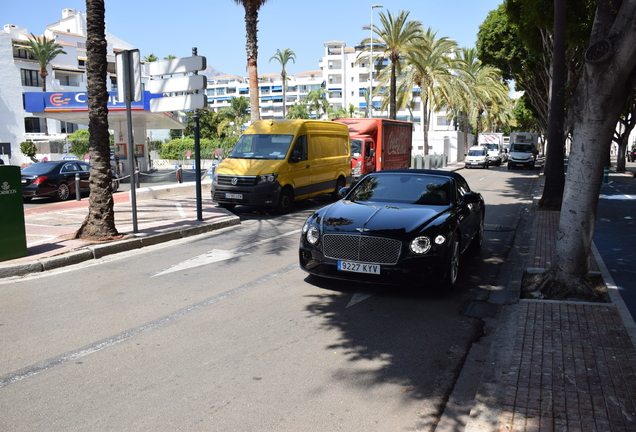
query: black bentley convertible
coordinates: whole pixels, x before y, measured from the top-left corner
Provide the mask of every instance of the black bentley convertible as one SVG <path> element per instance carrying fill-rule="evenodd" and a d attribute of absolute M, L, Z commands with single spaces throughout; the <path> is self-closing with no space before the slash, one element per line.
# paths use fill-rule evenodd
<path fill-rule="evenodd" d="M 381 171 L 366 176 L 352 188 L 343 188 L 340 192 L 342 199 L 317 211 L 308 218 L 302 229 L 299 252 L 300 268 L 316 276 L 371 283 L 402 284 L 451 288 L 455 285 L 459 270 L 460 254 L 472 246 L 479 249 L 483 240 L 485 205 L 481 194 L 470 189 L 465 179 L 457 172 L 406 169 Z"/>

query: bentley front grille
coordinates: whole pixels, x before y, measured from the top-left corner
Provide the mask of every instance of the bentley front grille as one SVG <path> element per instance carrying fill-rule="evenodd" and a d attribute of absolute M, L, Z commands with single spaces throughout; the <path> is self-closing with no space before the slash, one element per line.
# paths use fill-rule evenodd
<path fill-rule="evenodd" d="M 324 255 L 330 258 L 341 260 L 348 260 L 368 263 L 385 264 L 396 264 L 400 256 L 401 244 L 399 240 L 377 237 L 361 235 L 335 234 L 328 234 L 323 237 Z"/>

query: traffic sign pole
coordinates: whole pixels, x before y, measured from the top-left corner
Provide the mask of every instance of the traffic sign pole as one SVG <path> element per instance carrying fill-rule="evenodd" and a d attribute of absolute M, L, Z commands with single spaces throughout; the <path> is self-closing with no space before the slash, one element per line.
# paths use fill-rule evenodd
<path fill-rule="evenodd" d="M 201 164 L 200 143 L 199 109 L 194 109 L 194 139 L 195 161 L 196 184 L 195 188 L 196 192 L 197 218 L 198 221 L 203 221 L 202 208 Z M 192 54 L 195 58 L 197 55 L 197 49 L 195 46 L 192 50 Z M 193 74 L 198 75 L 197 70 Z M 197 89 L 194 93 L 198 93 Z"/>

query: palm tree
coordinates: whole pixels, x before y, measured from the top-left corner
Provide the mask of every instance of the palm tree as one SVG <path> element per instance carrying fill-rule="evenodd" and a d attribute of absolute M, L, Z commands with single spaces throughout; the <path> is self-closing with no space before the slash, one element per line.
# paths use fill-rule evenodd
<path fill-rule="evenodd" d="M 250 101 L 242 95 L 238 97 L 232 97 L 230 100 L 230 106 L 224 108 L 219 111 L 219 115 L 225 120 L 219 127 L 219 131 L 224 131 L 229 125 L 229 123 L 234 123 L 235 129 L 237 131 L 241 131 L 243 124 L 247 121 L 249 114 Z"/>
<path fill-rule="evenodd" d="M 310 115 L 307 110 L 306 106 L 300 103 L 294 103 L 290 108 L 289 112 L 286 116 L 286 118 L 291 119 L 309 119 Z"/>
<path fill-rule="evenodd" d="M 407 11 L 399 11 L 398 16 L 393 16 L 390 12 L 379 14 L 381 27 L 374 25 L 372 31 L 378 35 L 380 40 L 368 38 L 362 41 L 364 47 L 359 56 L 358 62 L 363 61 L 363 53 L 370 50 L 371 44 L 381 44 L 380 53 L 391 61 L 390 90 L 389 117 L 392 119 L 396 119 L 396 76 L 401 73 L 401 64 L 400 59 L 418 43 L 423 37 L 422 25 L 419 21 L 411 20 L 407 21 L 409 14 Z M 362 30 L 371 30 L 371 26 L 365 26 Z M 376 62 L 372 59 L 373 64 Z"/>
<path fill-rule="evenodd" d="M 176 56 L 175 56 L 171 54 L 169 55 L 165 57 L 164 56 L 164 60 L 176 59 Z"/>
<path fill-rule="evenodd" d="M 411 50 L 405 54 L 405 59 L 409 67 L 410 80 L 407 80 L 409 93 L 412 88 L 411 82 L 420 88 L 421 100 L 421 107 L 422 129 L 424 133 L 424 154 L 428 156 L 428 135 L 431 107 L 437 110 L 449 104 L 455 81 L 452 71 L 453 63 L 453 56 L 457 43 L 445 37 L 436 40 L 436 32 L 429 27 L 424 34 L 424 38 Z"/>
<path fill-rule="evenodd" d="M 320 119 L 321 115 L 321 111 L 326 114 L 328 113 L 330 108 L 329 103 L 326 97 L 326 90 L 322 87 L 315 90 L 311 90 L 307 95 L 305 101 L 309 108 L 316 113 L 316 119 Z"/>
<path fill-rule="evenodd" d="M 462 48 L 458 54 L 457 69 L 458 87 L 463 94 L 455 93 L 456 105 L 462 105 L 476 125 L 478 134 L 486 130 L 483 125 L 484 119 L 489 119 L 492 113 L 504 112 L 510 108 L 510 100 L 508 96 L 508 88 L 502 80 L 500 71 L 494 67 L 485 65 L 478 59 L 476 48 Z M 465 153 L 467 145 L 465 140 Z"/>
<path fill-rule="evenodd" d="M 111 237 L 118 235 L 114 219 L 114 203 L 111 186 L 112 175 L 110 167 L 110 152 L 107 109 L 108 95 L 106 81 L 108 64 L 107 59 L 107 43 L 105 33 L 105 11 L 104 0 L 86 0 L 87 50 L 87 85 L 90 141 L 90 188 L 89 211 L 87 216 L 78 230 L 75 234 L 75 238 L 86 238 L 97 239 Z"/>
<path fill-rule="evenodd" d="M 158 58 L 153 54 L 155 53 L 151 53 L 147 55 L 146 55 L 143 60 L 145 62 L 154 62 L 158 60 Z"/>
<path fill-rule="evenodd" d="M 57 43 L 54 39 L 47 39 L 44 35 L 40 38 L 31 33 L 31 38 L 26 41 L 29 46 L 24 49 L 39 63 L 39 74 L 42 80 L 42 91 L 46 93 L 46 78 L 48 74 L 47 68 L 51 61 L 59 54 L 66 54 L 61 45 Z M 48 135 L 48 126 L 47 119 L 44 119 L 44 124 L 45 134 Z"/>
<path fill-rule="evenodd" d="M 39 73 L 42 79 L 42 91 L 46 93 L 46 78 L 48 74 L 47 68 L 51 61 L 59 54 L 66 54 L 61 45 L 54 41 L 56 39 L 47 39 L 44 35 L 40 38 L 31 33 L 31 38 L 27 40 L 28 47 L 24 48 L 38 63 L 40 68 Z"/>
<path fill-rule="evenodd" d="M 258 86 L 257 58 L 258 54 L 257 37 L 258 14 L 260 7 L 268 0 L 234 0 L 236 4 L 243 5 L 245 12 L 246 34 L 247 67 L 249 79 L 250 108 L 251 120 L 253 122 L 260 119 L 259 93 Z"/>
<path fill-rule="evenodd" d="M 289 60 L 295 61 L 296 55 L 291 49 L 285 48 L 283 51 L 277 50 L 276 54 L 269 59 L 269 63 L 273 60 L 277 60 L 281 64 L 282 68 L 281 74 L 283 85 L 282 83 L 283 95 L 283 118 L 287 117 L 286 116 L 286 76 L 287 76 L 285 67 Z"/>

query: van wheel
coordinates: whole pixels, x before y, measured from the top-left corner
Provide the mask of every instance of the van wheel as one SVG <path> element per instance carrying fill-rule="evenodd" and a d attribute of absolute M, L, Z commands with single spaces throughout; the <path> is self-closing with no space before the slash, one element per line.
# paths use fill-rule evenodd
<path fill-rule="evenodd" d="M 294 197 L 293 191 L 289 188 L 284 188 L 281 192 L 278 205 L 277 204 L 276 211 L 280 214 L 285 214 L 290 213 L 293 207 Z"/>
<path fill-rule="evenodd" d="M 339 198 L 339 193 L 341 189 L 345 186 L 345 182 L 343 178 L 339 177 L 334 191 L 331 195 L 332 199 L 336 202 Z"/>

